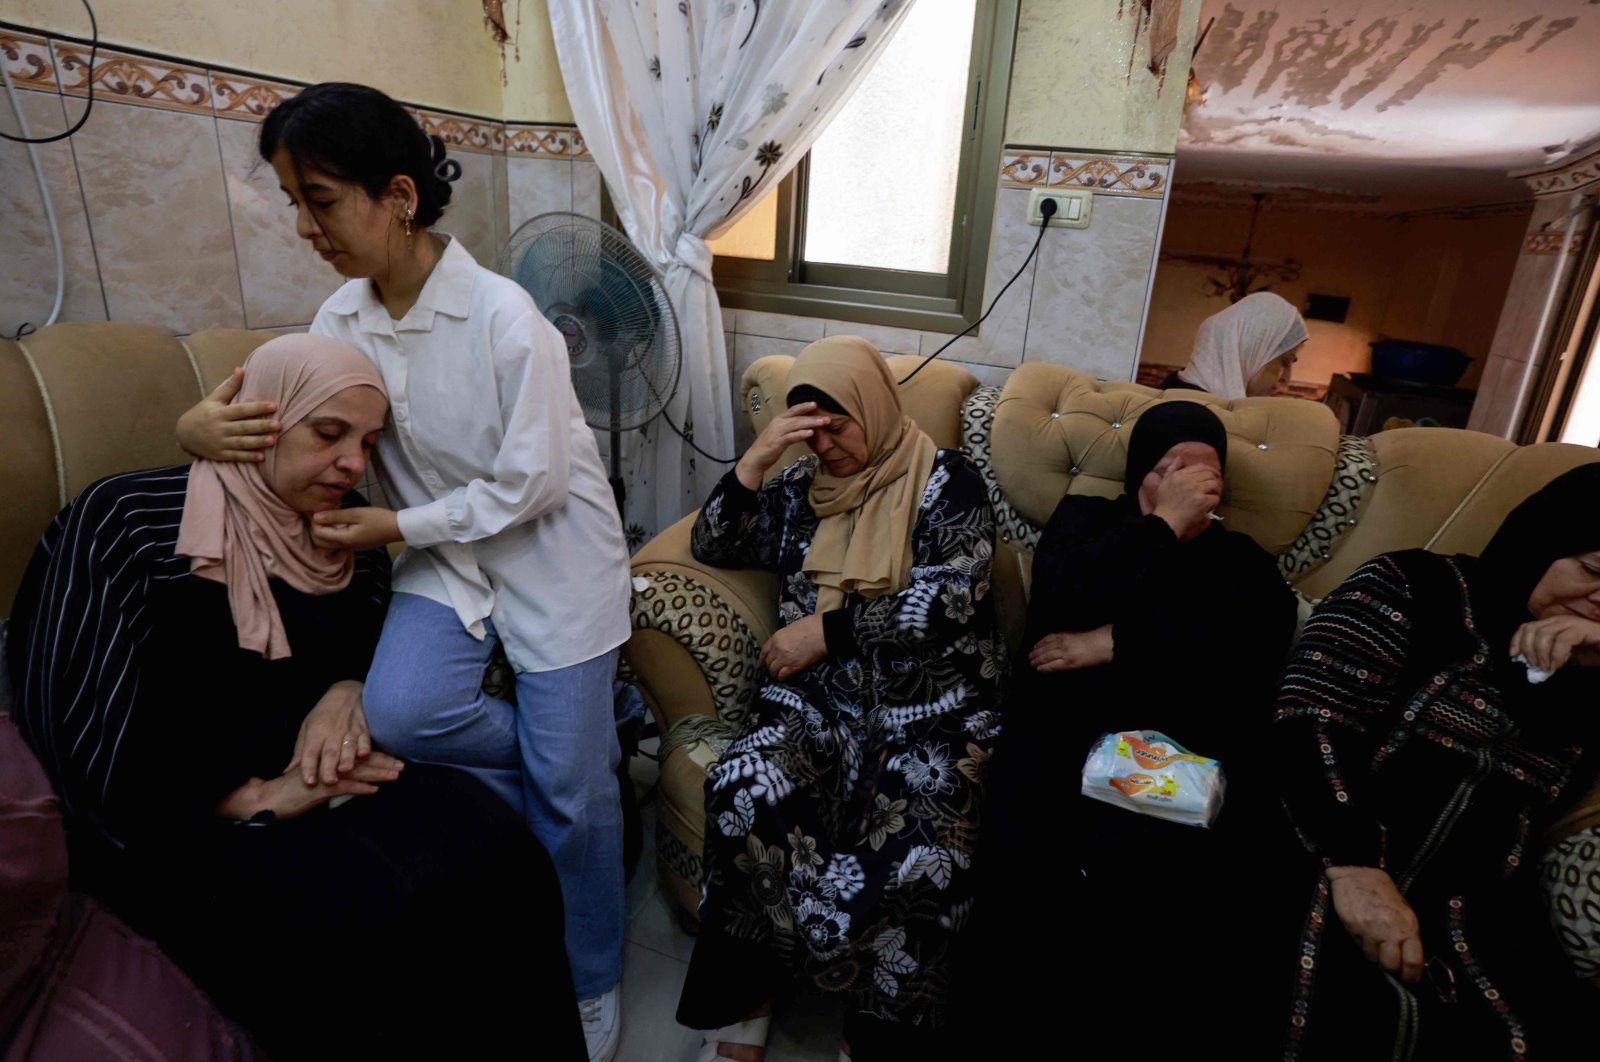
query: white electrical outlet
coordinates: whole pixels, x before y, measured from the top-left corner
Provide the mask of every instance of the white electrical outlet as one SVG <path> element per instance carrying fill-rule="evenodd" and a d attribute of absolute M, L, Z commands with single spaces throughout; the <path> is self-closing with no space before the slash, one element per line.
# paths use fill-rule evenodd
<path fill-rule="evenodd" d="M 1043 219 L 1041 204 L 1048 199 L 1055 199 L 1057 211 L 1049 220 L 1049 227 L 1085 228 L 1089 227 L 1092 207 L 1093 193 L 1086 189 L 1047 188 L 1031 190 L 1029 202 L 1028 223 L 1037 226 Z"/>

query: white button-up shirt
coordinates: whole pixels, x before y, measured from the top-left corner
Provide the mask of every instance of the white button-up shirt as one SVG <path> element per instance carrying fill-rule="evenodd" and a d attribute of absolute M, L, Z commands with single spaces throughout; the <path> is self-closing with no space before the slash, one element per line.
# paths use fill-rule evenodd
<path fill-rule="evenodd" d="M 618 647 L 629 635 L 629 559 L 622 527 L 597 448 L 571 384 L 565 342 L 519 285 L 479 266 L 458 241 L 450 240 L 410 312 L 395 322 L 367 279 L 350 280 L 324 303 L 310 329 L 363 350 L 381 372 L 390 395 L 391 421 L 376 447 L 379 476 L 407 546 L 396 566 L 393 589 L 430 598 L 454 609 L 466 629 L 481 640 L 491 618 L 515 671 L 543 672 L 584 662 Z"/>

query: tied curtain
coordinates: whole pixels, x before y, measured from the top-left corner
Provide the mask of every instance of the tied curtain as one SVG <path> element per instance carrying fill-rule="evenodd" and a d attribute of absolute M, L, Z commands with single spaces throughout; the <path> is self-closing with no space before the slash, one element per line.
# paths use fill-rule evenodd
<path fill-rule="evenodd" d="M 683 351 L 678 388 L 665 407 L 672 422 L 713 458 L 735 458 L 731 375 L 707 240 L 723 233 L 784 177 L 841 108 L 906 15 L 912 0 L 548 0 L 562 75 L 577 125 L 606 182 L 623 230 L 657 268 L 677 316 Z M 728 467 L 695 452 L 662 417 L 645 429 L 622 436 L 628 531 L 632 548 L 699 506 Z"/>

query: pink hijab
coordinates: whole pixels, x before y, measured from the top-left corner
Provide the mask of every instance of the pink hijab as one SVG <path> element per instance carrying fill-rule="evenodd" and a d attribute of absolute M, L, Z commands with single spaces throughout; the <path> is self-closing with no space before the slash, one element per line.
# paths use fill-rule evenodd
<path fill-rule="evenodd" d="M 275 660 L 290 657 L 290 647 L 268 581 L 274 576 L 300 592 L 329 594 L 348 586 L 355 561 L 350 551 L 324 549 L 313 542 L 308 518 L 282 501 L 270 488 L 277 448 L 270 448 L 261 464 L 197 460 L 192 464 L 175 553 L 192 558 L 191 571 L 197 576 L 225 584 L 240 646 Z M 388 397 L 380 373 L 364 355 L 349 345 L 321 336 L 297 334 L 278 337 L 262 345 L 246 359 L 244 384 L 235 402 L 274 400 L 282 427 L 279 438 L 336 393 L 354 386 L 372 386 Z"/>

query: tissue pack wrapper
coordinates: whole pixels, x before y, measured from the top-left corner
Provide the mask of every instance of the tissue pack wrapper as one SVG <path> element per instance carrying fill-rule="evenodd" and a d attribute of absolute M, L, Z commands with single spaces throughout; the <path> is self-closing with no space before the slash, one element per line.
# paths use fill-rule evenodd
<path fill-rule="evenodd" d="M 1102 735 L 1086 759 L 1082 780 L 1082 795 L 1143 814 L 1189 825 L 1209 827 L 1221 809 L 1226 781 L 1219 761 L 1192 753 L 1158 731 L 1129 731 Z"/>

